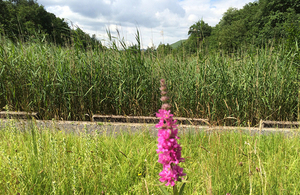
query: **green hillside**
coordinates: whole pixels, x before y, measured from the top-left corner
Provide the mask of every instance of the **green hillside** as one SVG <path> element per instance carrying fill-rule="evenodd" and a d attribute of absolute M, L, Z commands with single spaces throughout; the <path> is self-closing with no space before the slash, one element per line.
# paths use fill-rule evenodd
<path fill-rule="evenodd" d="M 172 49 L 176 49 L 177 47 L 182 46 L 180 45 L 186 41 L 187 40 L 180 40 L 170 45 L 172 48 Z"/>

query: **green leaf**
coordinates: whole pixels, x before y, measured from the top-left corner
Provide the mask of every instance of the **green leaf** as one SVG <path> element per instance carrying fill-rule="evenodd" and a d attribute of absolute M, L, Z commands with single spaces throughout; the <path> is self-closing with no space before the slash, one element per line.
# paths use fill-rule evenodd
<path fill-rule="evenodd" d="M 166 195 L 171 195 L 169 193 L 164 186 L 159 186 L 160 190 Z"/>
<path fill-rule="evenodd" d="M 185 184 L 187 183 L 183 183 L 180 189 L 179 195 L 182 195 L 184 190 Z"/>
<path fill-rule="evenodd" d="M 180 195 L 178 193 L 177 186 L 175 184 L 173 187 L 173 195 Z"/>

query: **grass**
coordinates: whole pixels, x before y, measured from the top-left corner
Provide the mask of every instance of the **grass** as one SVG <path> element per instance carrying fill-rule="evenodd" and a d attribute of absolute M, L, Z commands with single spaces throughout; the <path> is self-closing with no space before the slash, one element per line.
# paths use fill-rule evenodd
<path fill-rule="evenodd" d="M 161 194 L 159 187 L 158 174 L 162 167 L 157 161 L 158 157 L 156 153 L 156 137 L 151 136 L 147 129 L 141 129 L 140 133 L 135 134 L 122 132 L 116 135 L 108 134 L 103 135 L 82 133 L 78 135 L 53 129 L 39 128 L 33 124 L 26 127 L 17 127 L 13 121 L 1 125 L 0 138 L 0 194 L 7 194 L 150 194 Z M 183 148 L 182 155 L 187 161 L 181 164 L 188 176 L 188 182 L 185 189 L 187 194 L 297 194 L 300 190 L 299 180 L 300 168 L 299 147 L 300 149 L 299 135 L 287 136 L 280 133 L 265 135 L 255 135 L 251 136 L 247 133 L 224 131 L 189 133 L 182 134 L 179 141 Z"/>
<path fill-rule="evenodd" d="M 250 45 L 245 49 L 241 49 L 235 53 L 221 56 L 219 52 L 206 53 L 202 51 L 192 56 L 185 53 L 164 56 L 158 53 L 146 54 L 138 49 L 140 45 L 139 34 L 137 34 L 137 49 L 127 48 L 126 43 L 120 38 L 115 40 L 110 33 L 111 49 L 82 50 L 77 44 L 62 48 L 37 39 L 26 43 L 20 42 L 14 44 L 4 37 L 0 37 L 0 109 L 6 106 L 11 110 L 30 111 L 38 112 L 45 119 L 85 120 L 85 115 L 102 114 L 145 116 L 153 116 L 160 106 L 159 97 L 159 79 L 165 78 L 168 86 L 171 99 L 172 111 L 176 116 L 203 118 L 209 119 L 211 124 L 218 124 L 252 126 L 257 125 L 260 120 L 297 120 L 299 105 L 298 91 L 299 91 L 298 66 L 293 59 L 294 54 L 281 45 L 275 48 L 270 45 L 263 48 L 257 48 Z M 118 49 L 118 45 L 124 48 L 122 50 Z"/>

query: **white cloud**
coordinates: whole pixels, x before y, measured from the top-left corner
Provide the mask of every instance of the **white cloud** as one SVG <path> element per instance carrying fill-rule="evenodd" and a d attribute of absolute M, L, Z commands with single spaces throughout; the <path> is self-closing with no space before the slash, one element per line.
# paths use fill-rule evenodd
<path fill-rule="evenodd" d="M 138 27 L 141 33 L 144 48 L 153 44 L 157 46 L 161 43 L 167 43 L 171 44 L 177 41 L 188 37 L 187 33 L 190 26 L 199 20 L 202 19 L 211 26 L 215 26 L 220 20 L 224 12 L 230 7 L 242 8 L 247 3 L 255 1 L 253 0 L 165 0 L 83 0 L 41 0 L 37 2 L 45 6 L 46 10 L 53 13 L 60 18 L 64 18 L 83 29 L 86 33 L 95 34 L 100 39 L 106 39 L 106 30 L 109 28 L 113 34 L 117 26 L 121 34 L 127 42 L 135 43 L 135 33 Z"/>
<path fill-rule="evenodd" d="M 199 20 L 199 17 L 198 16 L 194 14 L 190 14 L 188 17 L 188 21 L 191 22 L 193 22 Z"/>

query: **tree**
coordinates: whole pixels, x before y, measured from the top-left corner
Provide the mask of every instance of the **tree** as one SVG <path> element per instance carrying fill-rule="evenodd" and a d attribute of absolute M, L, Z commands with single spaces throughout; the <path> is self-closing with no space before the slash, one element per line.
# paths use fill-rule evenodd
<path fill-rule="evenodd" d="M 287 29 L 285 24 L 290 24 L 289 19 L 290 18 L 300 14 L 300 0 L 260 0 L 255 2 L 246 4 L 242 9 L 230 8 L 226 11 L 218 24 L 214 29 L 210 38 L 210 39 L 215 47 L 220 47 L 228 51 L 232 51 L 238 48 L 245 43 L 254 44 L 258 46 L 269 42 L 269 40 L 275 40 L 275 45 L 277 40 L 285 39 L 292 34 Z M 293 25 L 290 25 L 291 29 L 295 29 L 295 24 L 300 20 L 294 19 Z M 295 33 L 297 30 L 293 30 Z"/>
<path fill-rule="evenodd" d="M 165 56 L 172 53 L 172 48 L 169 44 L 165 45 L 166 44 L 160 44 L 157 48 L 158 57 L 159 56 Z"/>
<path fill-rule="evenodd" d="M 210 26 L 201 19 L 190 27 L 188 33 L 189 37 L 185 44 L 184 43 L 186 50 L 187 50 L 191 53 L 193 53 L 197 51 L 201 44 L 203 44 L 204 39 L 210 36 L 212 31 L 212 27 Z"/>
<path fill-rule="evenodd" d="M 75 40 L 76 40 L 75 44 L 80 47 L 85 49 L 89 46 L 95 48 L 102 47 L 101 43 L 94 37 L 92 38 L 87 34 L 80 29 L 72 30 L 64 19 L 57 17 L 52 13 L 47 12 L 43 6 L 38 4 L 35 0 L 10 0 L 6 1 L 0 0 L 0 32 L 5 33 L 7 37 L 15 41 L 20 39 L 24 41 L 30 40 L 33 38 L 42 37 L 44 41 L 44 36 L 49 41 L 59 45 L 63 45 L 70 44 L 72 35 Z"/>
<path fill-rule="evenodd" d="M 200 20 L 194 24 L 189 28 L 188 35 L 191 37 L 196 38 L 196 40 L 200 42 L 201 41 L 206 37 L 209 37 L 211 35 L 212 27 L 210 26 L 202 20 Z"/>
<path fill-rule="evenodd" d="M 7 3 L 2 0 L 0 0 L 0 33 L 5 31 L 3 30 L 6 29 L 9 27 L 9 21 L 10 15 L 7 7 Z"/>
<path fill-rule="evenodd" d="M 219 32 L 217 34 L 217 39 L 221 47 L 222 48 L 226 50 L 232 52 L 230 51 L 237 49 L 243 42 L 244 44 L 245 35 L 247 31 L 245 16 L 242 11 L 235 8 L 229 8 L 224 14 L 219 24 L 218 28 Z"/>

